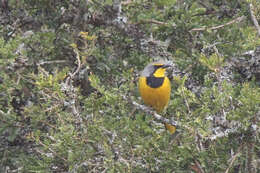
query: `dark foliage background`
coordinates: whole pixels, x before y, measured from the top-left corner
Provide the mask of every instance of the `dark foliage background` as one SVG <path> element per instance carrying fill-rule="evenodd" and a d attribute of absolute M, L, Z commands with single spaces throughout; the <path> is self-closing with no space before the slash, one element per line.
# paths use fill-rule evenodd
<path fill-rule="evenodd" d="M 0 172 L 174 172 L 186 172 L 205 173 L 210 172 L 255 173 L 260 171 L 259 129 L 260 121 L 260 26 L 260 2 L 256 0 L 162 0 L 158 1 L 144 0 L 61 0 L 1 0 L 0 6 Z M 172 83 L 171 99 L 167 111 L 161 115 L 178 123 L 176 135 L 171 136 L 165 129 L 161 122 L 149 113 L 148 108 L 139 107 L 143 104 L 137 90 L 137 81 L 139 73 L 148 63 L 159 59 L 170 60 L 174 66 L 168 73 Z"/>

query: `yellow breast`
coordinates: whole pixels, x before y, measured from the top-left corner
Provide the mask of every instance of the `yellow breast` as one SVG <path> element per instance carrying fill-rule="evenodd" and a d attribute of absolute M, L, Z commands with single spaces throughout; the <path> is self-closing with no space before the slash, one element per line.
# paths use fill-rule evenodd
<path fill-rule="evenodd" d="M 140 77 L 139 80 L 139 91 L 144 103 L 154 108 L 157 112 L 161 112 L 168 104 L 170 98 L 171 86 L 170 82 L 168 78 L 169 77 L 165 77 L 163 84 L 159 87 L 157 88 L 153 88 L 149 87 L 146 83 L 146 77 Z"/>

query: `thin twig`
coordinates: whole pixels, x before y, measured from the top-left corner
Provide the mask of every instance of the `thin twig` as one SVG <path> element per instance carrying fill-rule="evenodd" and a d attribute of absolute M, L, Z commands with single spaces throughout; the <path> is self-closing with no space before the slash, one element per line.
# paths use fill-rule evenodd
<path fill-rule="evenodd" d="M 218 132 L 219 127 L 213 128 L 211 131 L 215 134 L 210 136 L 208 137 L 205 138 L 208 139 L 212 141 L 213 141 L 219 138 L 222 138 L 238 131 L 239 126 L 231 128 L 229 128 L 226 129 L 222 132 Z"/>
<path fill-rule="evenodd" d="M 10 124 L 10 122 L 2 119 L 0 121 L 1 122 L 5 123 L 5 125 L 8 124 L 8 127 L 15 127 L 20 128 L 24 128 L 26 127 L 22 125 L 15 123 L 17 124 Z M 3 111 L 0 110 L 0 113 L 3 113 L 4 115 Z M 7 129 L 7 125 L 5 128 Z"/>
<path fill-rule="evenodd" d="M 232 24 L 236 22 L 240 22 L 245 19 L 247 18 L 245 16 L 241 16 L 237 18 L 232 20 L 231 21 L 221 25 L 211 27 L 207 27 L 195 28 L 191 29 L 190 32 L 197 31 L 213 30 L 216 30 Z"/>
<path fill-rule="evenodd" d="M 51 150 L 53 149 L 43 143 L 39 140 L 38 140 L 32 135 L 30 136 L 32 140 L 33 139 L 37 144 L 37 141 L 39 145 L 40 145 L 49 151 L 55 156 L 59 158 L 65 162 L 66 162 L 68 161 L 53 150 Z M 36 149 L 36 151 L 37 151 L 42 154 L 46 155 L 46 153 L 42 152 L 40 152 L 40 151 Z"/>
<path fill-rule="evenodd" d="M 151 108 L 149 108 L 143 105 L 141 105 L 134 101 L 132 101 L 132 104 L 136 106 L 137 108 L 142 110 L 147 113 L 152 115 L 153 117 L 159 121 L 164 122 L 162 123 L 167 123 L 177 127 L 178 126 L 181 124 L 176 122 L 177 121 L 170 120 L 166 118 L 163 117 L 155 112 L 156 111 L 151 110 Z"/>
<path fill-rule="evenodd" d="M 189 114 L 191 114 L 191 111 L 186 97 L 184 91 L 183 87 L 181 90 L 183 98 L 184 98 L 185 104 L 188 110 Z"/>
<path fill-rule="evenodd" d="M 148 114 L 152 115 L 155 119 L 161 122 L 170 124 L 177 127 L 178 126 L 180 126 L 180 123 L 176 121 L 170 120 L 166 118 L 165 118 L 158 114 L 150 108 L 146 106 L 140 104 L 132 100 L 128 101 L 136 107 L 136 108 L 141 110 L 147 113 Z M 130 99 L 126 98 L 126 96 L 121 95 L 125 100 L 129 100 Z"/>
<path fill-rule="evenodd" d="M 195 160 L 195 164 L 198 170 L 198 173 L 205 173 L 200 164 L 197 160 Z"/>
<path fill-rule="evenodd" d="M 203 48 L 202 48 L 201 52 L 202 51 L 204 54 L 206 49 L 207 50 L 213 48 L 217 45 L 219 44 L 223 44 L 223 42 L 216 42 Z"/>
<path fill-rule="evenodd" d="M 127 5 L 133 2 L 131 1 L 133 0 L 127 0 L 120 3 L 123 5 Z"/>
<path fill-rule="evenodd" d="M 249 6 L 251 17 L 252 20 L 257 30 L 258 34 L 259 38 L 260 36 L 260 27 L 257 20 L 253 10 L 253 6 L 250 2 Z"/>
<path fill-rule="evenodd" d="M 74 78 L 77 73 L 79 73 L 81 66 L 81 64 L 79 52 L 77 49 L 74 49 L 75 54 L 76 52 L 76 57 L 78 65 L 76 71 L 73 73 L 71 74 L 70 72 L 65 82 L 65 87 L 66 85 L 67 90 L 72 90 L 73 86 L 71 85 L 69 85 Z M 70 101 L 70 107 L 72 111 L 73 115 L 77 116 L 77 117 L 80 121 L 81 122 L 82 122 L 82 118 L 79 116 L 79 112 L 77 108 L 75 102 L 76 104 L 75 97 L 76 97 L 75 94 L 71 93 L 71 95 L 69 96 L 71 100 Z"/>
<path fill-rule="evenodd" d="M 39 65 L 52 64 L 66 63 L 69 61 L 63 60 L 56 60 L 54 61 L 46 61 L 38 63 L 36 64 Z"/>
<path fill-rule="evenodd" d="M 250 141 L 247 146 L 247 153 L 248 157 L 247 158 L 247 172 L 249 173 L 253 173 L 253 167 L 254 167 L 252 163 L 253 159 L 254 147 L 254 142 Z"/>
<path fill-rule="evenodd" d="M 76 70 L 73 74 L 70 73 L 68 78 L 66 80 L 66 85 L 68 86 L 69 83 L 71 79 L 75 78 L 74 77 L 79 71 L 81 67 L 81 63 L 79 54 L 78 50 L 74 50 L 75 54 L 76 52 L 77 63 L 78 61 L 78 66 Z"/>
<path fill-rule="evenodd" d="M 145 24 L 149 23 L 154 24 L 161 25 L 165 26 L 170 24 L 163 22 L 151 19 L 152 20 L 141 20 L 140 22 L 136 23 L 137 25 L 140 24 Z"/>
<path fill-rule="evenodd" d="M 242 143 L 238 149 L 237 153 L 233 156 L 228 168 L 226 169 L 225 173 L 228 173 L 234 162 L 239 155 L 243 147 L 243 145 Z"/>
<path fill-rule="evenodd" d="M 81 63 L 79 53 L 78 51 L 75 51 L 78 64 L 78 66 L 76 70 L 71 76 L 72 80 L 74 77 L 79 71 L 81 67 Z"/>

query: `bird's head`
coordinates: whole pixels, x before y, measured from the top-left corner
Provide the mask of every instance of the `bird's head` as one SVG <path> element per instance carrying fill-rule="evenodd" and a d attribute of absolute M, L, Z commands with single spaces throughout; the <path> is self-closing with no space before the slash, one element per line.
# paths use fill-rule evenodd
<path fill-rule="evenodd" d="M 151 76 L 158 77 L 165 77 L 165 70 L 169 67 L 171 67 L 171 64 L 169 62 L 159 61 L 158 62 L 154 62 L 147 65 L 144 69 L 141 74 L 141 76 L 146 77 L 153 77 Z"/>

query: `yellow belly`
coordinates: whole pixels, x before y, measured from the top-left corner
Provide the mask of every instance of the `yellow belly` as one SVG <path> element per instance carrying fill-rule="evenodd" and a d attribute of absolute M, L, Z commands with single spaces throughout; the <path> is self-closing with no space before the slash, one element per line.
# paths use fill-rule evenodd
<path fill-rule="evenodd" d="M 157 88 L 152 88 L 147 85 L 146 84 L 146 78 L 144 77 L 140 77 L 139 80 L 139 91 L 142 98 L 145 104 L 150 106 L 154 108 L 157 112 L 159 112 L 163 111 L 163 109 L 167 107 L 170 97 L 171 89 L 171 85 L 169 80 L 166 76 L 163 85 Z M 169 124 L 165 123 L 165 128 L 172 134 L 174 134 L 176 130 L 176 127 Z"/>
<path fill-rule="evenodd" d="M 163 83 L 160 87 L 156 88 L 152 88 L 147 85 L 146 82 L 146 78 L 144 77 L 140 77 L 139 80 L 139 91 L 144 103 L 152 107 L 158 112 L 164 111 L 162 110 L 166 107 L 167 107 L 170 97 L 171 87 L 169 79 L 166 76 Z"/>

